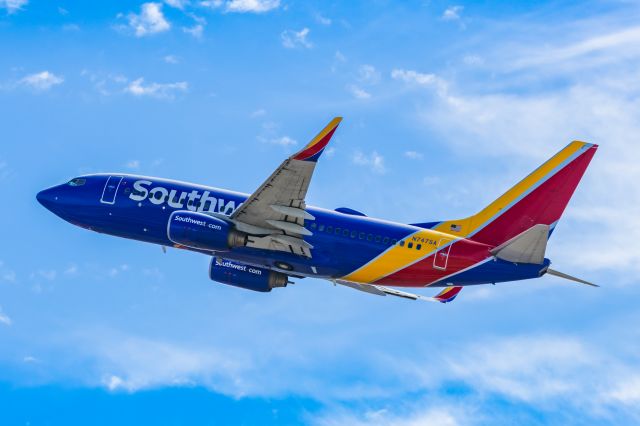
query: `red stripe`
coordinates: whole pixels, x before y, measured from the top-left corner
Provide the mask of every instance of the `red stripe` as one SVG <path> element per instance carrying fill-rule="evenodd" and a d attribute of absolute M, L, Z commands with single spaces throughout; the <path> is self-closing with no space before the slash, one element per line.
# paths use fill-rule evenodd
<path fill-rule="evenodd" d="M 411 287 L 422 286 L 441 279 L 446 276 L 458 272 L 471 266 L 486 258 L 489 254 L 489 247 L 469 240 L 459 240 L 452 245 L 450 251 L 446 270 L 437 269 L 433 267 L 434 257 L 438 253 L 432 254 L 410 266 L 396 272 L 375 282 L 375 284 L 388 285 L 402 287 Z"/>
<path fill-rule="evenodd" d="M 477 233 L 470 238 L 474 240 L 496 246 L 521 233 L 537 224 L 551 224 L 559 220 L 584 173 L 596 150 L 595 147 L 587 150 L 542 184 Z"/>
<path fill-rule="evenodd" d="M 319 152 L 326 147 L 337 128 L 337 126 L 330 131 L 319 141 L 315 144 L 308 148 L 302 151 L 295 156 L 294 159 L 299 160 L 305 160 L 313 156 Z"/>

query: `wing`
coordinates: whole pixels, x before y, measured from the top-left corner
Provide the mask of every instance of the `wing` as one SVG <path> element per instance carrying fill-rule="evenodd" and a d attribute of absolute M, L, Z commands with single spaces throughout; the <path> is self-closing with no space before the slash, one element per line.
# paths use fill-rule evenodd
<path fill-rule="evenodd" d="M 252 234 L 248 246 L 267 249 L 286 251 L 305 256 L 311 257 L 311 245 L 302 239 L 312 233 L 304 228 L 304 220 L 314 220 L 313 216 L 306 211 L 305 197 L 317 161 L 328 144 L 342 118 L 336 117 L 308 144 L 301 150 L 284 161 L 267 179 L 230 217 L 239 230 Z"/>
<path fill-rule="evenodd" d="M 342 280 L 333 280 L 334 283 L 349 287 L 361 291 L 376 295 L 383 296 L 390 295 L 413 300 L 420 300 L 433 302 L 448 303 L 454 300 L 463 287 L 457 286 L 447 287 L 435 296 L 433 297 L 428 297 L 410 293 L 383 286 L 370 284 L 363 284 Z"/>

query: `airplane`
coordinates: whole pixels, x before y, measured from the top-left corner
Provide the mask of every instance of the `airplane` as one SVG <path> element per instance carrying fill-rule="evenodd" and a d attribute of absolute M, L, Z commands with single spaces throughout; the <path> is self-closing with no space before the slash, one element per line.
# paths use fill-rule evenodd
<path fill-rule="evenodd" d="M 345 207 L 330 210 L 307 205 L 306 194 L 316 165 L 343 118 L 336 117 L 302 149 L 288 158 L 251 194 L 242 193 L 167 179 L 117 173 L 83 175 L 37 193 L 37 199 L 44 207 L 71 224 L 97 232 L 161 245 L 164 252 L 168 246 L 210 255 L 209 278 L 218 282 L 263 293 L 291 284 L 293 278 L 314 277 L 375 295 L 445 303 L 451 302 L 465 286 L 539 278 L 547 274 L 597 287 L 592 283 L 552 269 L 550 260 L 545 257 L 547 242 L 597 149 L 598 145 L 577 141 L 572 142 L 510 189 L 476 214 L 460 219 L 407 224 L 369 217 L 359 211 Z M 397 288 L 444 288 L 436 295 L 431 297 L 410 293 Z"/>

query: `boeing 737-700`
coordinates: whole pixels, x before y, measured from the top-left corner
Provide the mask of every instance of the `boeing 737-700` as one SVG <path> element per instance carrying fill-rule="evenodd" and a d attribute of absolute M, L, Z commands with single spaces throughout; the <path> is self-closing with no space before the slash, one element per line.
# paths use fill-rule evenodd
<path fill-rule="evenodd" d="M 538 278 L 550 274 L 589 285 L 593 284 L 552 269 L 545 253 L 548 240 L 597 149 L 597 145 L 574 141 L 478 213 L 462 219 L 406 224 L 373 218 L 350 208 L 324 209 L 307 205 L 306 194 L 317 163 L 342 119 L 337 116 L 301 150 L 288 158 L 251 194 L 247 194 L 166 179 L 118 173 L 94 174 L 76 177 L 63 184 L 44 190 L 37 194 L 38 201 L 49 210 L 72 224 L 101 233 L 198 252 L 211 257 L 209 276 L 212 280 L 246 289 L 264 292 L 289 285 L 291 279 L 310 277 L 323 279 L 376 295 L 444 302 L 451 302 L 464 286 Z M 396 287 L 444 287 L 434 298 L 409 293 Z"/>

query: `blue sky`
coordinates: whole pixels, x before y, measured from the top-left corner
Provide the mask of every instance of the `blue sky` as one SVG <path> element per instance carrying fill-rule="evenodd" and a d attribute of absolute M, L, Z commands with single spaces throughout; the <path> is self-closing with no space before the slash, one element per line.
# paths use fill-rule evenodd
<path fill-rule="evenodd" d="M 484 424 L 630 424 L 640 422 L 639 244 L 640 179 L 640 5 L 623 1 L 551 2 L 462 2 L 422 1 L 304 2 L 269 0 L 110 2 L 0 0 L 0 189 L 4 202 L 0 214 L 4 247 L 0 252 L 0 424 L 313 424 L 473 425 Z M 329 208 L 348 206 L 375 216 L 405 222 L 450 219 L 474 213 L 574 138 L 600 144 L 600 149 L 553 236 L 547 253 L 558 269 L 602 284 L 602 289 L 585 288 L 549 277 L 534 281 L 465 289 L 452 305 L 434 305 L 372 296 L 309 279 L 264 296 L 208 281 L 206 257 L 96 234 L 66 224 L 35 203 L 37 191 L 83 173 L 117 171 L 160 176 L 250 192 L 288 155 L 298 149 L 336 114 L 346 117 L 316 171 L 307 202 Z"/>

